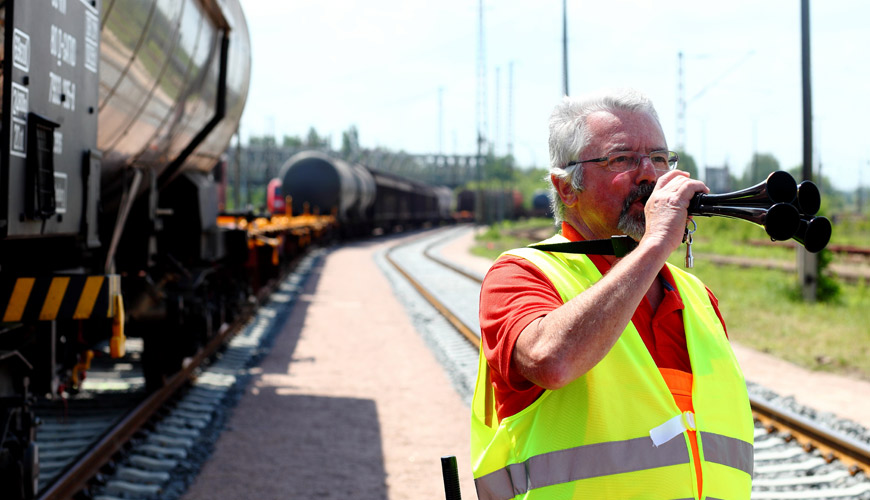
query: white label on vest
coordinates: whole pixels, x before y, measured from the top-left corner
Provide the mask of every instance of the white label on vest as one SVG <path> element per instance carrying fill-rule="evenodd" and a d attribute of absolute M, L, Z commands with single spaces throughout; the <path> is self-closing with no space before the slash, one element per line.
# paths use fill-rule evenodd
<path fill-rule="evenodd" d="M 655 447 L 661 446 L 682 433 L 686 430 L 695 430 L 695 424 L 693 412 L 685 412 L 672 418 L 660 425 L 650 430 L 649 433 Z"/>

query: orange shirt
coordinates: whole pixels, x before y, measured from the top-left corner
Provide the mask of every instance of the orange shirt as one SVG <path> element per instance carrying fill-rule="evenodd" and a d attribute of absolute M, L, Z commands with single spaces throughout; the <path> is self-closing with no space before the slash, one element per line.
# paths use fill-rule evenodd
<path fill-rule="evenodd" d="M 481 336 L 485 355 L 490 365 L 499 419 L 515 414 L 536 400 L 544 390 L 526 379 L 517 372 L 511 361 L 516 340 L 524 328 L 535 319 L 544 316 L 563 304 L 561 297 L 547 277 L 535 266 L 525 259 L 508 256 L 498 260 L 488 272 L 481 289 L 480 304 Z M 632 316 L 632 321 L 658 367 L 691 373 L 691 369 L 682 318 L 683 304 L 670 273 L 665 266 L 658 275 L 665 289 L 665 297 L 655 311 L 645 297 Z M 610 264 L 599 255 L 588 255 L 603 275 L 610 269 Z M 569 225 L 563 222 L 562 233 L 568 240 L 577 241 L 583 238 Z M 708 290 L 711 301 L 721 322 L 717 298 Z"/>

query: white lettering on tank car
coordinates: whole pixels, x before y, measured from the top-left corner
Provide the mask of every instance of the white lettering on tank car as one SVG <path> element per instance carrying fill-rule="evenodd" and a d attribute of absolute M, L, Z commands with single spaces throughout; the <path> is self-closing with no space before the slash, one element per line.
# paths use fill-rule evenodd
<path fill-rule="evenodd" d="M 55 203 L 56 201 L 56 213 L 62 214 L 67 212 L 67 194 L 68 174 L 63 172 L 55 172 L 54 175 Z"/>
<path fill-rule="evenodd" d="M 13 116 L 12 121 L 10 147 L 10 154 L 18 157 L 26 158 L 26 121 Z"/>
<path fill-rule="evenodd" d="M 12 49 L 13 53 L 13 65 L 22 71 L 29 72 L 30 52 L 30 36 L 17 28 L 13 32 L 13 45 Z"/>
<path fill-rule="evenodd" d="M 51 25 L 50 40 L 50 51 L 51 55 L 57 58 L 57 65 L 61 67 L 63 62 L 75 68 L 76 62 L 76 55 L 77 39 L 72 35 L 63 31 L 61 28 L 55 25 Z"/>
<path fill-rule="evenodd" d="M 85 36 L 84 67 L 94 73 L 98 71 L 99 37 L 99 20 L 96 14 L 86 11 L 84 19 L 85 21 Z"/>
<path fill-rule="evenodd" d="M 76 90 L 76 83 L 50 71 L 49 76 L 50 80 L 48 101 L 51 103 L 75 112 Z"/>
<path fill-rule="evenodd" d="M 67 0 L 51 0 L 51 4 L 53 8 L 57 9 L 60 13 L 66 14 L 67 10 Z"/>
<path fill-rule="evenodd" d="M 61 97 L 63 86 L 63 80 L 61 76 L 52 72 L 49 72 L 50 83 L 49 84 L 49 92 L 48 101 L 51 103 L 59 106 L 62 105 Z"/>
<path fill-rule="evenodd" d="M 59 130 L 55 129 L 53 134 L 54 138 L 53 154 L 57 155 L 61 155 L 63 152 L 63 133 Z"/>
<path fill-rule="evenodd" d="M 12 86 L 11 101 L 11 105 L 12 115 L 22 119 L 26 119 L 29 108 L 29 90 L 25 87 L 15 82 L 11 82 Z"/>
<path fill-rule="evenodd" d="M 75 82 L 73 82 L 64 78 L 62 88 L 63 86 L 63 93 L 65 98 L 63 101 L 63 107 L 68 110 L 75 111 L 75 102 L 76 86 Z"/>

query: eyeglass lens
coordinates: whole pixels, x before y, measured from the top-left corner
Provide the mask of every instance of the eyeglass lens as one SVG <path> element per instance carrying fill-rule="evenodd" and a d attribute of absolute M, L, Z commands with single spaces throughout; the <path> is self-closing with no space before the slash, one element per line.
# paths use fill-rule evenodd
<path fill-rule="evenodd" d="M 677 160 L 676 155 L 672 156 L 669 152 L 654 152 L 649 155 L 644 155 L 634 152 L 625 152 L 615 154 L 610 156 L 608 167 L 614 170 L 626 171 L 634 169 L 638 167 L 642 158 L 648 156 L 656 170 L 666 171 L 674 168 Z"/>

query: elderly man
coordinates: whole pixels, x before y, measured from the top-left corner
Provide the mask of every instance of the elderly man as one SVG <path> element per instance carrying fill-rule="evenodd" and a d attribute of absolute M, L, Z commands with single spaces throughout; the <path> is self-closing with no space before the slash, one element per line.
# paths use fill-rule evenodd
<path fill-rule="evenodd" d="M 543 498 L 692 498 L 749 499 L 751 486 L 753 425 L 743 376 L 729 345 L 716 298 L 697 278 L 665 262 L 682 241 L 688 220 L 687 208 L 694 193 L 709 191 L 703 183 L 676 169 L 678 155 L 669 150 L 651 100 L 635 90 L 621 90 L 579 99 L 565 98 L 550 115 L 550 174 L 556 221 L 562 232 L 542 244 L 587 242 L 624 234 L 637 242 L 637 247 L 622 257 L 592 254 L 588 249 L 550 251 L 529 247 L 506 252 L 494 263 L 482 285 L 480 304 L 481 358 L 473 405 L 472 460 L 478 495 L 481 499 Z"/>

